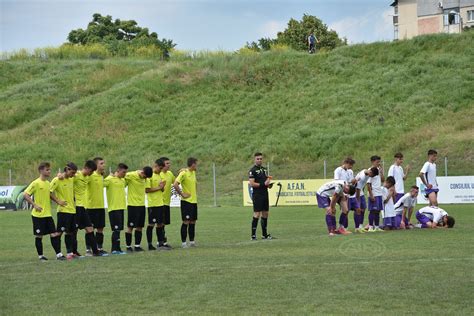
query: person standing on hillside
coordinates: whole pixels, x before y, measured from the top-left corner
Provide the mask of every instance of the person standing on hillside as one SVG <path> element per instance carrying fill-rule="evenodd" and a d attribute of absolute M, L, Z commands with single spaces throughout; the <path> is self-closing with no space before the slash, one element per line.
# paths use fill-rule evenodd
<path fill-rule="evenodd" d="M 195 225 L 198 218 L 197 191 L 197 185 L 196 174 L 198 159 L 191 157 L 187 161 L 187 168 L 182 170 L 177 177 L 173 185 L 177 193 L 182 197 L 181 202 L 181 209 L 182 221 L 181 232 L 182 248 L 188 248 L 187 242 L 187 237 L 189 233 L 190 247 L 195 247 Z"/>
<path fill-rule="evenodd" d="M 320 42 L 316 37 L 314 34 L 314 32 L 312 32 L 308 37 L 308 49 L 310 54 L 311 54 L 315 53 L 316 49 L 316 43 L 318 43 Z"/>
<path fill-rule="evenodd" d="M 254 165 L 249 172 L 249 184 L 252 188 L 253 214 L 251 229 L 251 240 L 257 240 L 256 233 L 259 219 L 261 219 L 262 239 L 272 240 L 272 236 L 267 231 L 268 218 L 269 214 L 269 205 L 268 188 L 271 188 L 272 184 L 270 182 L 272 177 L 268 176 L 267 169 L 263 165 L 263 153 L 257 152 L 254 156 Z"/>

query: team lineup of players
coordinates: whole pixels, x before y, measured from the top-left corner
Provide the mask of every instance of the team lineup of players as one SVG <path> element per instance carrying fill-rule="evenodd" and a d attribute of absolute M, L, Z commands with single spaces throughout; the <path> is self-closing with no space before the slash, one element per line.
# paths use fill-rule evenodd
<path fill-rule="evenodd" d="M 410 169 L 408 165 L 405 172 L 402 166 L 403 160 L 403 153 L 396 153 L 394 163 L 389 169 L 387 178 L 385 179 L 379 156 L 371 156 L 371 168 L 361 170 L 355 177 L 352 168 L 356 162 L 351 158 L 346 158 L 341 166 L 334 170 L 334 179 L 320 187 L 316 194 L 318 207 L 326 210 L 326 223 L 328 228 L 329 236 L 352 234 L 348 229 L 348 211 L 354 211 L 354 221 L 355 231 L 359 233 L 374 232 L 398 229 L 407 229 L 415 227 L 426 228 L 446 227 L 451 229 L 455 223 L 455 219 L 438 206 L 437 197 L 439 191 L 436 176 L 436 166 L 437 152 L 433 150 L 428 150 L 428 159 L 420 170 L 419 176 L 426 188 L 424 192 L 426 197 L 429 201 L 429 206 L 424 207 L 416 212 L 417 225 L 412 225 L 411 220 L 419 190 L 416 185 L 411 186 L 409 192 L 405 193 L 404 182 Z M 252 198 L 254 209 L 252 222 L 251 239 L 256 240 L 256 232 L 259 218 L 261 218 L 262 234 L 262 239 L 272 239 L 271 235 L 267 233 L 269 203 L 268 196 L 268 188 L 272 187 L 271 178 L 262 164 L 263 160 L 263 153 L 255 153 L 255 165 L 249 172 L 249 185 L 253 188 Z M 339 229 L 336 223 L 336 204 L 340 205 L 341 213 L 339 219 Z M 364 226 L 365 210 L 369 210 L 368 225 Z M 364 196 L 364 187 L 367 187 L 368 199 Z M 380 225 L 381 214 L 383 214 L 383 225 Z"/>
<path fill-rule="evenodd" d="M 181 234 L 182 248 L 195 247 L 195 225 L 198 217 L 196 179 L 197 159 L 192 157 L 187 159 L 187 168 L 181 170 L 176 178 L 170 170 L 170 160 L 165 157 L 156 160 L 153 167 L 147 166 L 135 171 L 129 171 L 126 164 L 120 163 L 113 174 L 104 178 L 105 160 L 99 157 L 86 161 L 81 171 L 72 161 L 64 167 L 64 172 L 57 175 L 50 183 L 51 165 L 47 162 L 41 163 L 38 168 L 40 176 L 27 187 L 24 193 L 25 198 L 33 207 L 32 211 L 33 233 L 35 237 L 35 245 L 40 261 L 48 260 L 43 253 L 42 236 L 49 235 L 58 260 L 64 260 L 84 257 L 78 252 L 77 237 L 78 230 L 85 230 L 86 255 L 97 256 L 106 256 L 109 254 L 103 249 L 105 218 L 104 187 L 106 191 L 107 207 L 111 229 L 112 254 L 126 254 L 120 247 L 120 233 L 124 228 L 124 212 L 127 208 L 126 252 L 141 252 L 142 230 L 145 226 L 146 209 L 145 204 L 145 194 L 148 201 L 148 222 L 146 233 L 149 250 L 171 250 L 172 248 L 167 242 L 165 226 L 170 224 L 170 206 L 172 189 L 181 196 L 181 215 L 182 219 Z M 56 227 L 51 213 L 51 199 L 57 203 L 57 225 Z M 61 251 L 61 237 L 64 233 L 67 252 L 65 257 Z M 153 231 L 156 227 L 157 248 L 153 246 Z M 132 234 L 134 234 L 135 242 L 132 247 Z"/>

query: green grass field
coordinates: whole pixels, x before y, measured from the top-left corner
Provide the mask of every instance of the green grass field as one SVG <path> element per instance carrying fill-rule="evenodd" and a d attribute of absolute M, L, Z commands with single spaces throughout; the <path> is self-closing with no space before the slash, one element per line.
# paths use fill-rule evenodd
<path fill-rule="evenodd" d="M 146 252 L 138 254 L 100 258 L 86 258 L 69 262 L 50 261 L 42 263 L 37 260 L 31 229 L 31 220 L 28 211 L 0 212 L 0 272 L 0 315 L 50 314 L 293 314 L 458 314 L 473 315 L 474 276 L 472 269 L 474 262 L 474 209 L 472 205 L 451 205 L 443 207 L 457 219 L 456 227 L 452 229 L 397 231 L 327 238 L 323 212 L 315 207 L 280 207 L 272 209 L 269 230 L 278 240 L 251 242 L 249 238 L 251 209 L 241 207 L 201 208 L 197 228 L 198 249 L 178 249 L 168 252 Z M 167 228 L 168 239 L 175 246 L 179 246 L 179 209 L 172 209 L 172 225 Z M 51 259 L 55 258 L 47 237 L 44 242 L 45 254 Z M 110 248 L 110 231 L 106 230 L 106 248 Z M 80 249 L 84 249 L 83 237 L 81 233 Z"/>

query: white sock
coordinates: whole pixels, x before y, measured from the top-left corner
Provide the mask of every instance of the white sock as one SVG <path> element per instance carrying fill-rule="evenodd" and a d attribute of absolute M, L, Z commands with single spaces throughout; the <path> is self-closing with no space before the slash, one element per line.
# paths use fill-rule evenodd
<path fill-rule="evenodd" d="M 60 252 L 61 253 L 56 254 L 57 259 L 58 258 L 63 256 L 64 255 Z"/>
<path fill-rule="evenodd" d="M 190 241 L 190 244 L 195 244 L 195 241 Z"/>

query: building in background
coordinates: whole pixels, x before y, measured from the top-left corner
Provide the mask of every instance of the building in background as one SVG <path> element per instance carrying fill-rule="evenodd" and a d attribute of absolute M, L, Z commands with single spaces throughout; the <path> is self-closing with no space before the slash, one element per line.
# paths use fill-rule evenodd
<path fill-rule="evenodd" d="M 474 0 L 446 0 L 442 1 L 436 0 L 395 0 L 391 5 L 394 9 L 393 21 L 394 29 L 394 39 L 409 39 L 419 35 L 438 33 L 461 33 L 464 28 L 474 27 Z"/>

